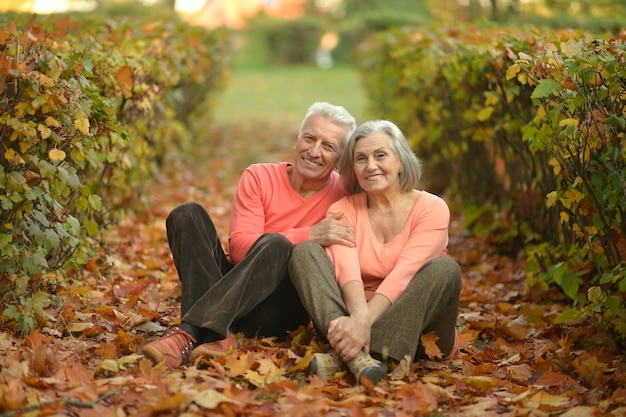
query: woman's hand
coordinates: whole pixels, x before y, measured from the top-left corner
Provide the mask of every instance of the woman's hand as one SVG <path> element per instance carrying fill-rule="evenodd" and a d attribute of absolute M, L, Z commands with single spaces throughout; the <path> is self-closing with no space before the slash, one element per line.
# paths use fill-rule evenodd
<path fill-rule="evenodd" d="M 332 347 L 342 358 L 346 362 L 351 360 L 361 351 L 369 354 L 369 349 L 371 333 L 371 326 L 367 317 L 345 316 L 330 321 L 327 337 Z"/>

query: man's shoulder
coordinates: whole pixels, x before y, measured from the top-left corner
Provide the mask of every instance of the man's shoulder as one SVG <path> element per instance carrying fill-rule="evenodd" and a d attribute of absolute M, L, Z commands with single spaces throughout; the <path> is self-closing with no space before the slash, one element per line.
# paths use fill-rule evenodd
<path fill-rule="evenodd" d="M 248 166 L 245 171 L 248 173 L 251 173 L 257 176 L 268 176 L 273 177 L 280 174 L 285 170 L 288 163 L 284 162 L 278 163 L 256 163 Z"/>

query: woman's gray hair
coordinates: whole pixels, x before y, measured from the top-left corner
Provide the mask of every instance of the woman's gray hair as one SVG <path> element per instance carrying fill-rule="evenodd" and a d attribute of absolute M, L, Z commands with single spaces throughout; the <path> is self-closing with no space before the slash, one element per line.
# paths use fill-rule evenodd
<path fill-rule="evenodd" d="M 415 155 L 401 130 L 393 122 L 386 120 L 372 120 L 364 123 L 357 128 L 350 138 L 340 160 L 340 172 L 344 188 L 351 194 L 357 193 L 363 191 L 359 184 L 358 180 L 354 171 L 354 151 L 356 142 L 361 139 L 382 132 L 388 135 L 391 140 L 391 148 L 395 153 L 401 165 L 402 169 L 399 175 L 400 184 L 403 191 L 408 191 L 417 188 L 422 175 L 422 166 L 421 162 Z"/>
<path fill-rule="evenodd" d="M 344 107 L 335 105 L 325 102 L 314 102 L 309 108 L 299 128 L 298 136 L 302 135 L 305 124 L 310 117 L 316 115 L 321 115 L 333 123 L 346 128 L 346 134 L 344 144 L 347 143 L 352 134 L 355 130 L 357 126 L 356 120 Z"/>

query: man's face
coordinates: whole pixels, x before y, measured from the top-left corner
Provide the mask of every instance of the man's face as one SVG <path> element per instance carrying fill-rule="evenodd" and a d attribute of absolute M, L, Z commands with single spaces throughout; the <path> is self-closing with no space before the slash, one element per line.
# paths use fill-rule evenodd
<path fill-rule="evenodd" d="M 319 115 L 312 115 L 306 122 L 298 139 L 294 148 L 294 164 L 295 170 L 304 180 L 318 180 L 327 179 L 336 167 L 340 156 L 345 144 L 345 136 L 347 132 L 345 128 L 339 125 L 333 123 L 324 117 Z"/>

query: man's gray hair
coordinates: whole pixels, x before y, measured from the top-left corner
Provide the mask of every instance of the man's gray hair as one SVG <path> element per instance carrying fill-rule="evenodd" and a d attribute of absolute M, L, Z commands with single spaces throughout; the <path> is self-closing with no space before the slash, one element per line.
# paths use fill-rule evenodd
<path fill-rule="evenodd" d="M 355 130 L 357 126 L 356 120 L 344 107 L 331 104 L 327 102 L 314 102 L 309 108 L 299 128 L 299 137 L 303 132 L 304 125 L 310 117 L 316 115 L 321 115 L 333 123 L 346 128 L 347 129 L 345 140 L 346 143 Z"/>

